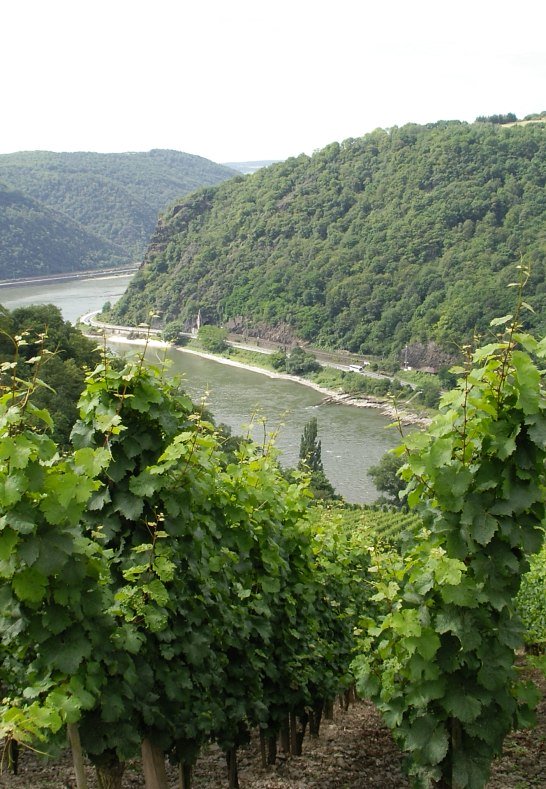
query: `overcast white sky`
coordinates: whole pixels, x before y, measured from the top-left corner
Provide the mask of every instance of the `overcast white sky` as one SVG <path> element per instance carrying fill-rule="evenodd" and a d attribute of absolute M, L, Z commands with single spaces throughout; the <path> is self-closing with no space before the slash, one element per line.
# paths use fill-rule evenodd
<path fill-rule="evenodd" d="M 382 127 L 455 118 L 471 121 L 478 115 L 513 112 L 519 117 L 546 109 L 546 4 L 541 0 L 336 0 L 96 0 L 89 2 L 74 0 L 6 0 L 0 12 L 0 152 L 35 150 L 144 151 L 154 148 L 173 148 L 222 162 L 285 158 Z"/>

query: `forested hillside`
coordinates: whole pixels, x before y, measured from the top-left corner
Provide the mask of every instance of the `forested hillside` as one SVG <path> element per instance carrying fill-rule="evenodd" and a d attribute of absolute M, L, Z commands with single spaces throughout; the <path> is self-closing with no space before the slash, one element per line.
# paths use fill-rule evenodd
<path fill-rule="evenodd" d="M 76 222 L 19 192 L 0 183 L 0 279 L 10 279 L 25 276 L 37 276 L 54 272 L 87 270 L 106 265 L 106 261 L 112 266 L 123 263 L 127 257 L 124 249 L 89 232 Z"/>
<path fill-rule="evenodd" d="M 217 183 L 235 175 L 235 171 L 198 156 L 167 150 L 153 150 L 146 153 L 123 153 L 119 154 L 28 152 L 0 155 L 0 181 L 42 205 L 59 213 L 56 222 L 45 222 L 40 225 L 39 232 L 44 229 L 52 245 L 60 243 L 65 235 L 90 235 L 89 248 L 84 247 L 80 255 L 77 249 L 66 256 L 45 251 L 37 259 L 31 250 L 40 244 L 34 237 L 33 228 L 36 208 L 27 211 L 24 203 L 19 206 L 17 221 L 2 209 L 0 219 L 7 235 L 0 258 L 0 276 L 19 276 L 11 271 L 13 256 L 24 266 L 24 274 L 47 272 L 51 273 L 96 267 L 106 267 L 140 260 L 155 226 L 159 212 L 174 200 L 200 187 Z M 26 222 L 25 243 L 28 249 L 24 255 L 17 245 L 18 222 Z"/>
<path fill-rule="evenodd" d="M 513 292 L 508 288 L 522 255 L 533 269 L 526 296 L 536 311 L 529 321 L 542 333 L 546 311 L 545 260 L 546 250 L 546 126 L 540 123 L 509 128 L 491 123 L 468 124 L 455 121 L 374 131 L 362 138 L 332 144 L 311 157 L 303 155 L 194 194 L 171 208 L 161 219 L 143 266 L 114 312 L 123 323 L 144 321 L 152 308 L 167 323 L 176 319 L 191 322 L 200 308 L 203 319 L 217 324 L 227 321 L 263 335 L 273 327 L 289 324 L 295 337 L 321 345 L 384 355 L 398 355 L 405 346 L 438 346 L 452 351 L 476 329 L 485 331 L 491 317 L 508 312 Z"/>

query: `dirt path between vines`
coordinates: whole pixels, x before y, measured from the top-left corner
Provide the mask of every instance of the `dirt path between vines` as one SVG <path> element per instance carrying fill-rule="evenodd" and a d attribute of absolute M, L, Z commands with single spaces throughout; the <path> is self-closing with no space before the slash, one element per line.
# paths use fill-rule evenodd
<path fill-rule="evenodd" d="M 336 708 L 333 721 L 323 721 L 319 739 L 305 739 L 303 757 L 280 757 L 277 765 L 264 770 L 260 765 L 258 742 L 254 741 L 239 753 L 239 777 L 241 789 L 405 789 L 409 784 L 402 771 L 403 758 L 373 706 L 366 702 L 359 702 L 346 711 Z M 515 733 L 505 740 L 504 754 L 496 763 L 486 789 L 546 789 L 546 680 L 535 674 L 535 680 L 540 684 L 543 696 L 538 708 L 538 723 L 534 729 Z M 19 776 L 3 774 L 0 778 L 1 789 L 75 789 L 75 782 L 68 757 L 54 763 L 39 760 L 27 751 L 21 754 Z M 196 789 L 225 789 L 227 785 L 224 755 L 213 746 L 198 760 L 193 783 Z M 124 789 L 141 789 L 145 786 L 137 764 L 127 766 L 123 784 Z M 97 788 L 93 770 L 88 769 L 89 789 Z M 175 770 L 170 770 L 169 775 L 171 789 L 178 787 Z"/>

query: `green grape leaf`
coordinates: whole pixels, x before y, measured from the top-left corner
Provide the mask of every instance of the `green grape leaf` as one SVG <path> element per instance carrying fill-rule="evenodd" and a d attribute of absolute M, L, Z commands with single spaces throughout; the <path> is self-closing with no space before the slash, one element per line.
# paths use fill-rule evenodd
<path fill-rule="evenodd" d="M 14 578 L 13 581 L 13 588 L 18 598 L 22 601 L 33 603 L 38 603 L 42 601 L 46 593 L 47 580 L 42 574 L 32 567 L 21 570 Z"/>
<path fill-rule="evenodd" d="M 438 470 L 435 480 L 435 490 L 443 505 L 447 511 L 457 511 L 461 509 L 465 500 L 465 496 L 472 481 L 472 474 L 469 468 L 464 467 L 457 469 L 451 467 L 443 467 Z"/>
<path fill-rule="evenodd" d="M 78 627 L 74 626 L 69 631 L 64 631 L 46 644 L 42 644 L 42 649 L 45 657 L 53 668 L 57 669 L 69 676 L 74 674 L 84 659 L 89 658 L 92 652 L 93 646 L 91 642 Z"/>
<path fill-rule="evenodd" d="M 533 442 L 540 447 L 546 446 L 546 414 L 534 414 L 526 418 L 526 424 L 528 427 L 528 433 Z"/>
<path fill-rule="evenodd" d="M 452 774 L 454 785 L 464 787 L 485 787 L 489 774 L 490 759 L 478 758 L 477 754 L 471 752 L 467 752 L 463 749 L 457 749 L 454 754 L 453 759 Z"/>
<path fill-rule="evenodd" d="M 27 566 L 33 565 L 40 554 L 40 547 L 42 540 L 35 536 L 33 536 L 24 541 L 21 545 L 18 552 L 19 556 Z"/>
<path fill-rule="evenodd" d="M 113 496 L 114 511 L 118 512 L 128 519 L 133 521 L 138 519 L 142 513 L 144 508 L 144 503 L 143 499 L 125 491 L 118 491 Z"/>
<path fill-rule="evenodd" d="M 437 764 L 442 761 L 446 754 L 448 749 L 449 739 L 447 733 L 440 724 L 439 726 L 437 719 L 431 715 L 426 715 L 412 720 L 411 727 L 405 733 L 405 745 L 410 750 L 420 750 L 425 754 L 427 759 L 433 764 Z"/>
<path fill-rule="evenodd" d="M 27 480 L 25 475 L 21 472 L 12 472 L 1 478 L 0 479 L 0 506 L 6 509 L 10 509 L 15 504 L 20 501 L 27 486 Z"/>
<path fill-rule="evenodd" d="M 424 629 L 420 636 L 415 639 L 416 651 L 426 660 L 433 660 L 433 659 L 441 644 L 440 639 L 437 633 L 430 629 Z"/>
<path fill-rule="evenodd" d="M 453 585 L 445 585 L 440 588 L 440 593 L 445 603 L 463 607 L 473 608 L 477 607 L 480 603 L 475 584 L 472 580 L 463 578 L 459 584 Z"/>
<path fill-rule="evenodd" d="M 44 627 L 54 635 L 56 635 L 68 628 L 71 623 L 71 617 L 68 609 L 62 606 L 51 603 L 47 608 L 43 615 Z"/>
<path fill-rule="evenodd" d="M 470 534 L 479 544 L 485 546 L 489 544 L 497 530 L 499 526 L 498 520 L 488 513 L 482 512 L 474 518 L 470 528 Z"/>
<path fill-rule="evenodd" d="M 495 318 L 490 321 L 490 326 L 493 327 L 504 325 L 509 322 L 513 320 L 513 314 L 508 314 L 501 317 Z"/>
<path fill-rule="evenodd" d="M 115 694 L 113 691 L 103 694 L 101 709 L 101 717 L 104 722 L 110 723 L 114 723 L 125 719 L 126 715 L 126 699 L 119 695 Z"/>
<path fill-rule="evenodd" d="M 447 734 L 440 725 L 433 732 L 423 747 L 422 750 L 423 755 L 429 764 L 435 765 L 441 763 L 447 754 L 449 743 L 449 739 Z"/>
<path fill-rule="evenodd" d="M 461 692 L 461 688 L 458 686 L 447 691 L 443 698 L 441 703 L 450 715 L 465 723 L 471 722 L 477 719 L 482 710 L 482 704 L 479 699 L 473 697 L 467 692 Z"/>
<path fill-rule="evenodd" d="M 137 496 L 145 498 L 149 498 L 153 497 L 157 489 L 161 487 L 163 481 L 156 475 L 152 475 L 149 471 L 145 470 L 138 475 L 131 478 L 129 482 L 129 488 L 131 492 Z"/>
<path fill-rule="evenodd" d="M 100 448 L 94 449 L 90 447 L 85 447 L 74 451 L 74 468 L 77 474 L 87 476 L 93 478 L 97 476 L 108 464 L 110 460 L 110 452 L 104 448 Z"/>
<path fill-rule="evenodd" d="M 32 506 L 28 505 L 28 506 L 21 502 L 16 510 L 11 510 L 9 513 L 9 526 L 21 535 L 25 535 L 33 533 L 36 529 L 36 518 Z"/>
<path fill-rule="evenodd" d="M 444 439 L 440 438 L 433 442 L 427 457 L 427 467 L 433 474 L 435 469 L 446 465 L 451 461 L 453 449 L 453 443 L 451 439 Z"/>
<path fill-rule="evenodd" d="M 406 699 L 408 704 L 418 707 L 424 708 L 433 700 L 441 699 L 445 692 L 445 680 L 440 678 L 436 680 L 413 681 L 409 687 Z"/>
<path fill-rule="evenodd" d="M 103 509 L 105 505 L 111 502 L 111 498 L 109 488 L 105 487 L 94 492 L 91 496 L 87 505 L 87 509 L 90 511 L 98 511 Z"/>
<path fill-rule="evenodd" d="M 80 709 L 91 709 L 95 703 L 95 696 L 89 689 L 85 687 L 81 680 L 78 676 L 72 676 L 68 684 L 69 691 L 76 697 L 79 710 Z"/>
<path fill-rule="evenodd" d="M 12 554 L 13 550 L 19 539 L 18 534 L 9 527 L 0 532 L 0 561 L 8 561 Z"/>

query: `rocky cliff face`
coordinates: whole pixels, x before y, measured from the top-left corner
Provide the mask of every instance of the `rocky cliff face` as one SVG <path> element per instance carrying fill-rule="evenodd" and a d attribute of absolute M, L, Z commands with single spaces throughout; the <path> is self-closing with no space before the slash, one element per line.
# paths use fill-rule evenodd
<path fill-rule="evenodd" d="M 224 327 L 232 334 L 244 339 L 247 336 L 254 339 L 260 339 L 283 346 L 292 347 L 295 343 L 303 344 L 302 339 L 298 337 L 293 327 L 286 323 L 280 323 L 276 325 L 270 325 L 261 321 L 253 322 L 240 315 L 235 318 L 231 319 L 224 323 Z"/>
<path fill-rule="evenodd" d="M 212 198 L 210 190 L 201 190 L 182 203 L 178 203 L 174 205 L 159 217 L 142 262 L 143 267 L 164 253 L 175 235 L 186 232 L 191 223 L 203 218 L 212 205 Z"/>
<path fill-rule="evenodd" d="M 449 367 L 457 361 L 458 357 L 455 352 L 449 352 L 439 347 L 437 343 L 430 341 L 426 343 L 419 342 L 408 345 L 400 353 L 399 358 L 401 366 L 424 370 L 428 372 L 433 372 L 443 367 Z"/>

